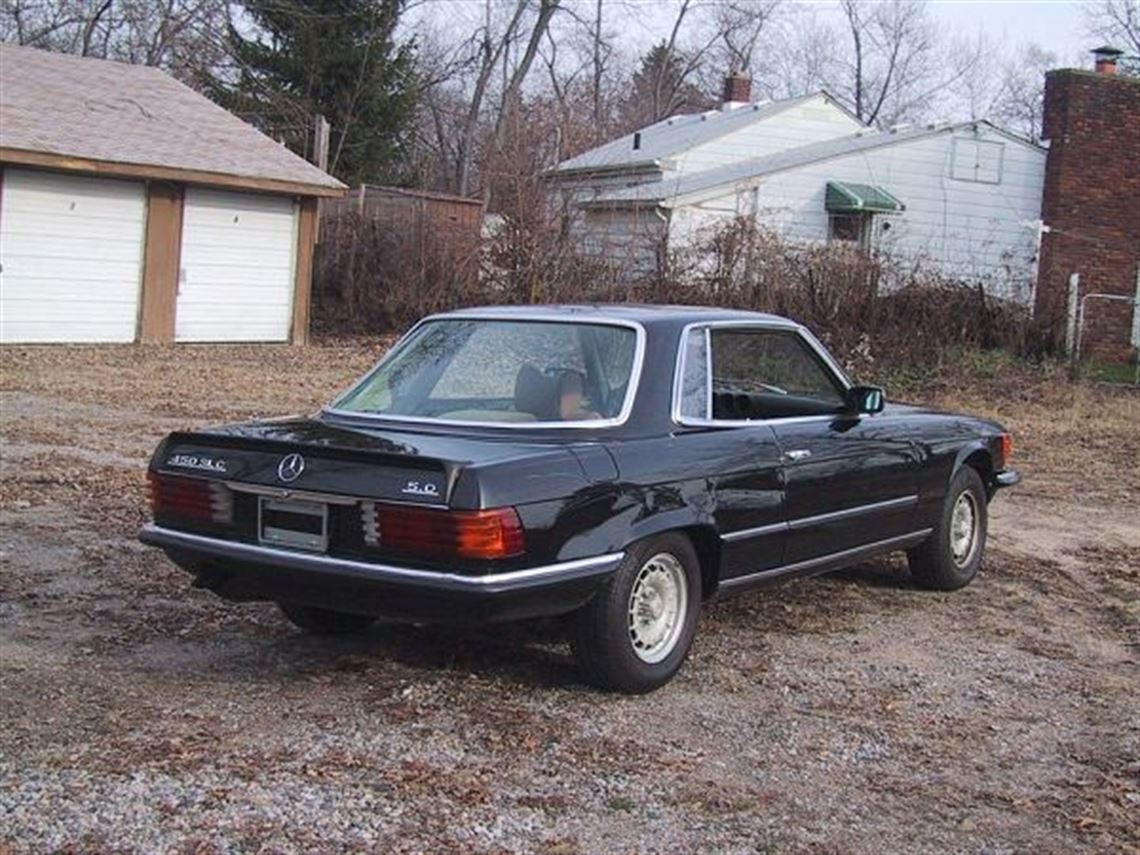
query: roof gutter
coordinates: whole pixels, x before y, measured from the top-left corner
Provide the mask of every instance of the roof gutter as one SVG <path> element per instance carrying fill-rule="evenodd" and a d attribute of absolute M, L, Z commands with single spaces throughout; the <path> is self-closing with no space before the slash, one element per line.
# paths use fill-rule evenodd
<path fill-rule="evenodd" d="M 643 161 L 564 168 L 556 167 L 540 174 L 544 180 L 559 180 L 565 178 L 600 177 L 624 174 L 637 175 L 662 171 L 662 162 L 658 159 Z"/>
<path fill-rule="evenodd" d="M 346 185 L 330 177 L 328 185 L 252 176 L 244 176 L 208 171 L 156 165 L 117 162 L 79 157 L 62 154 L 0 147 L 0 163 L 43 167 L 70 172 L 107 176 L 179 182 L 299 196 L 340 197 L 347 191 Z"/>
<path fill-rule="evenodd" d="M 664 198 L 646 198 L 642 199 L 596 199 L 580 201 L 576 205 L 581 208 L 618 210 L 625 209 L 651 208 L 665 210 L 672 208 L 671 200 Z"/>

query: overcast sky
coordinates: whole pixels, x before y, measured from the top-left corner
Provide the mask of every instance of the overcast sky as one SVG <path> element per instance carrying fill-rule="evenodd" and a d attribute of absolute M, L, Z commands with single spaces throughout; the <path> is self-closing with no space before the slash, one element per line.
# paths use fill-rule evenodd
<path fill-rule="evenodd" d="M 1056 54 L 1062 66 L 1091 66 L 1092 60 L 1087 50 L 1095 46 L 1086 35 L 1085 9 L 1095 0 L 928 0 L 931 14 L 948 25 L 948 29 L 953 35 L 974 36 L 980 31 L 995 42 L 1003 42 L 1014 50 L 1024 43 L 1032 42 Z M 679 4 L 678 0 L 615 0 L 611 9 L 625 9 L 626 30 L 620 36 L 636 43 L 639 52 L 667 35 Z M 785 0 L 785 4 L 809 6 L 819 15 L 840 14 L 837 0 Z M 452 8 L 464 0 L 451 0 Z"/>
<path fill-rule="evenodd" d="M 965 34 L 973 34 L 981 30 L 992 38 L 1001 40 L 1013 46 L 1026 42 L 1033 42 L 1056 54 L 1063 65 L 1091 66 L 1092 60 L 1088 50 L 1096 46 L 1084 35 L 1085 27 L 1084 3 L 1064 0 L 934 0 L 930 4 L 932 14 L 945 21 Z"/>

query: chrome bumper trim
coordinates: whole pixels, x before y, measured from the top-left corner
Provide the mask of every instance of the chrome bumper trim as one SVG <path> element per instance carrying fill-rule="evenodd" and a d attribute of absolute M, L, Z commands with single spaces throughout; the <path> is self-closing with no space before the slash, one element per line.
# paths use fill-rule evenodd
<path fill-rule="evenodd" d="M 227 559 L 337 576 L 346 576 L 419 588 L 453 592 L 492 593 L 522 589 L 602 575 L 615 569 L 624 556 L 624 551 L 554 564 L 477 576 L 402 567 L 231 541 L 178 531 L 148 524 L 139 533 L 139 541 L 165 549 L 184 550 L 206 559 Z"/>
<path fill-rule="evenodd" d="M 1020 482 L 1021 477 L 1017 471 L 1013 470 L 1006 470 L 995 473 L 994 478 L 994 484 L 998 487 L 1011 487 L 1016 485 Z"/>

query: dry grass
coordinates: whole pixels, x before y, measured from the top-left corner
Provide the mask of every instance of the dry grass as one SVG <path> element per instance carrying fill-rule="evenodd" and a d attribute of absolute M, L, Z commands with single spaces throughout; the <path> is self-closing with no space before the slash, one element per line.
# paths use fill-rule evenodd
<path fill-rule="evenodd" d="M 967 412 L 999 421 L 1014 434 L 1016 464 L 1033 472 L 1033 482 L 1029 489 L 1048 497 L 1072 496 L 1074 489 L 1085 495 L 1115 502 L 1134 501 L 1140 490 L 1140 388 L 1072 382 L 1064 366 L 1054 362 L 1032 363 L 1002 351 L 950 350 L 936 367 L 917 370 L 896 370 L 883 373 L 889 395 L 953 411 Z"/>
<path fill-rule="evenodd" d="M 0 391 L 22 391 L 57 396 L 66 400 L 104 406 L 130 407 L 144 401 L 147 413 L 200 420 L 244 418 L 252 414 L 311 412 L 379 359 L 393 338 L 388 334 L 371 339 L 333 341 L 307 347 L 280 345 L 159 345 L 6 347 L 0 353 Z"/>
<path fill-rule="evenodd" d="M 166 430 L 223 419 L 313 410 L 365 369 L 383 346 L 359 340 L 306 347 L 3 348 L 0 352 L 3 530 L 0 545 L 0 813 L 0 851 L 310 851 L 619 852 L 1140 851 L 1135 815 L 1140 798 L 1137 655 L 1140 638 L 1140 537 L 1127 525 L 1140 494 L 1137 393 L 1070 383 L 1063 372 L 992 354 L 946 353 L 937 368 L 880 377 L 896 397 L 997 418 L 1013 431 L 1025 484 L 996 503 L 991 549 L 979 582 L 950 597 L 912 590 L 898 558 L 718 604 L 704 613 L 692 660 L 670 686 L 648 698 L 607 698 L 580 687 L 556 635 L 546 627 L 497 627 L 484 632 L 382 626 L 356 642 L 302 639 L 265 606 L 234 606 L 193 590 L 164 557 L 133 542 L 144 511 L 142 472 L 146 456 Z"/>

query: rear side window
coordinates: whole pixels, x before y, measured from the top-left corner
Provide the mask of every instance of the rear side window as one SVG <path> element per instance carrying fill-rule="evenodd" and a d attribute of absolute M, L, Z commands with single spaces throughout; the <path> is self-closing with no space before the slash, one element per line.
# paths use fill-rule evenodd
<path fill-rule="evenodd" d="M 710 396 L 706 342 L 707 331 L 703 328 L 697 328 L 689 331 L 684 345 L 683 368 L 680 393 L 680 415 L 684 418 L 696 418 L 705 419 L 709 417 Z"/>

